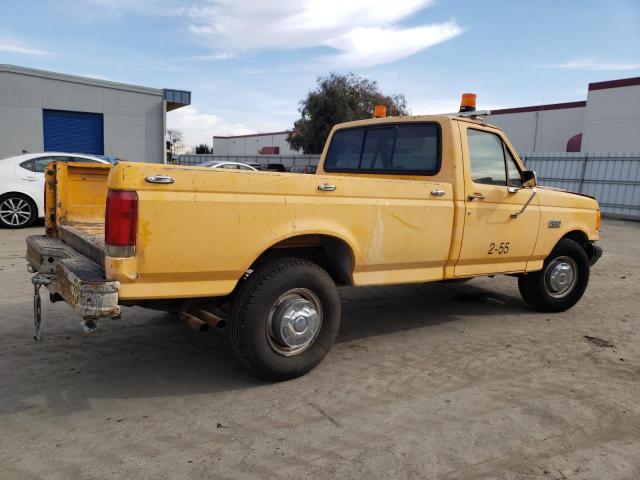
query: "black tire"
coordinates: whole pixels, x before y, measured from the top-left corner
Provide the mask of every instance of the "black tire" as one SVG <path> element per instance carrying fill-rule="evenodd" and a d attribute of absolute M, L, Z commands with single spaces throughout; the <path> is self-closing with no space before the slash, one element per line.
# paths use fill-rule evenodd
<path fill-rule="evenodd" d="M 18 193 L 9 193 L 4 195 L 0 196 L 0 227 L 4 228 L 13 229 L 25 228 L 31 225 L 37 219 L 38 215 L 36 204 L 31 198 L 26 195 Z M 3 212 L 7 212 L 14 209 L 12 206 L 19 207 L 19 213 L 14 214 L 8 213 L 3 214 Z"/>
<path fill-rule="evenodd" d="M 518 284 L 521 295 L 527 304 L 537 311 L 546 312 L 559 312 L 567 310 L 574 306 L 583 295 L 588 285 L 590 270 L 589 260 L 583 247 L 571 239 L 561 239 L 544 262 L 543 270 L 518 277 Z M 566 292 L 560 290 L 554 292 L 549 277 L 555 266 L 563 262 L 571 266 L 573 271 L 577 274 L 575 280 L 570 283 Z"/>
<path fill-rule="evenodd" d="M 331 348 L 339 331 L 341 311 L 340 299 L 335 283 L 327 272 L 316 264 L 304 259 L 287 257 L 269 261 L 257 267 L 248 278 L 242 280 L 235 293 L 228 326 L 233 349 L 237 358 L 245 367 L 258 376 L 277 381 L 291 379 L 305 374 L 319 364 Z M 279 345 L 271 334 L 274 330 L 269 328 L 278 312 L 276 308 L 292 291 L 309 292 L 303 294 L 312 296 L 315 303 L 319 302 L 320 324 L 315 335 L 306 348 L 298 353 L 286 355 L 281 352 L 289 347 Z"/>

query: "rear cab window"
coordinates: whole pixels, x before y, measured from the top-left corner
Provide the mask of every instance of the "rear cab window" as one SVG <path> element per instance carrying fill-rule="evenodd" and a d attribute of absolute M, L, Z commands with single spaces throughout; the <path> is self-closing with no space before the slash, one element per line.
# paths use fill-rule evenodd
<path fill-rule="evenodd" d="M 334 133 L 324 165 L 325 172 L 346 172 L 423 175 L 434 175 L 440 170 L 440 129 L 438 124 L 433 122 L 423 122 L 419 123 L 404 123 L 389 125 L 356 127 L 338 130 Z"/>

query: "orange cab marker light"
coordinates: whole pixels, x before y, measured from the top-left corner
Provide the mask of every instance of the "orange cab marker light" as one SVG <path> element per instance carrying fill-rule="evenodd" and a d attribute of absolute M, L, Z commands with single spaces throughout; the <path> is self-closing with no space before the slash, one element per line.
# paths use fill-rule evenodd
<path fill-rule="evenodd" d="M 459 112 L 472 112 L 476 110 L 476 94 L 472 93 L 463 93 L 462 96 Z"/>
<path fill-rule="evenodd" d="M 374 118 L 382 118 L 387 116 L 387 107 L 384 105 L 375 105 L 374 108 L 374 115 L 373 113 Z"/>

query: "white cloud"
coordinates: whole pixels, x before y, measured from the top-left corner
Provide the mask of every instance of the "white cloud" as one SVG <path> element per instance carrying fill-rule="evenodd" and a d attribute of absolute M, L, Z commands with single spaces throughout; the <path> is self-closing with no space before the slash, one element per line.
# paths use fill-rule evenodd
<path fill-rule="evenodd" d="M 335 54 L 329 57 L 337 67 L 370 66 L 396 61 L 459 35 L 463 30 L 453 21 L 406 27 L 401 23 L 433 4 L 435 0 L 214 0 L 192 0 L 186 3 L 175 0 L 89 0 L 89 5 L 107 15 L 120 15 L 127 13 L 180 17 L 187 23 L 186 30 L 191 33 L 206 47 L 212 49 L 212 53 L 186 58 L 198 61 L 218 61 L 237 57 L 254 50 L 265 49 L 293 49 L 327 47 L 334 50 Z"/>
<path fill-rule="evenodd" d="M 216 115 L 211 114 L 201 113 L 194 105 L 180 108 L 167 114 L 167 128 L 180 130 L 184 135 L 185 152 L 197 144 L 204 143 L 211 146 L 213 135 L 222 136 L 255 133 L 255 131 L 248 128 L 244 125 L 240 123 L 228 122 Z"/>
<path fill-rule="evenodd" d="M 212 61 L 216 61 L 225 60 L 237 57 L 236 53 L 230 51 L 226 51 L 222 50 L 223 51 L 214 51 L 208 54 L 191 56 L 186 58 L 186 60 L 197 61 L 205 61 L 203 62 Z"/>
<path fill-rule="evenodd" d="M 322 0 L 281 0 L 277 2 L 256 2 L 252 0 L 213 0 L 207 3 L 180 9 L 178 13 L 192 20 L 188 29 L 205 43 L 225 52 L 242 52 L 258 49 L 293 49 L 317 47 L 329 47 L 336 52 L 330 57 L 338 66 L 371 66 L 395 61 L 412 55 L 424 49 L 459 35 L 462 31 L 455 21 L 411 27 L 403 27 L 398 23 L 409 18 L 418 11 L 431 5 L 431 0 Z"/>
<path fill-rule="evenodd" d="M 367 66 L 392 62 L 396 60 L 410 56 L 424 49 L 452 38 L 460 34 L 462 30 L 454 21 L 440 24 L 428 25 L 413 28 L 403 29 L 372 27 L 354 29 L 339 37 L 327 41 L 328 45 L 343 52 L 336 57 L 339 62 L 345 66 Z"/>
<path fill-rule="evenodd" d="M 25 46 L 23 43 L 16 41 L 8 39 L 0 39 L 0 51 L 8 52 L 12 53 L 28 55 L 49 55 L 49 52 Z"/>
<path fill-rule="evenodd" d="M 251 67 L 246 67 L 238 70 L 239 73 L 243 73 L 249 75 L 258 75 L 266 73 L 268 71 L 261 69 L 259 69 Z"/>
<path fill-rule="evenodd" d="M 586 58 L 582 59 L 575 59 L 559 64 L 555 64 L 545 65 L 545 67 L 550 68 L 591 71 L 619 71 L 640 69 L 640 63 L 613 63 L 600 61 L 594 58 Z"/>

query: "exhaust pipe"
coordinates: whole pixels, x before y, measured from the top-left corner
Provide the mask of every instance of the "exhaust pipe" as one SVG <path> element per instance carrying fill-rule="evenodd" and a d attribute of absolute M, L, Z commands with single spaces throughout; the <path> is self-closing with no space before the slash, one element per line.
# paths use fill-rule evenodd
<path fill-rule="evenodd" d="M 207 332 L 209 328 L 209 324 L 205 322 L 193 315 L 189 313 L 184 312 L 180 312 L 179 317 L 181 321 L 190 327 L 200 332 Z"/>
<path fill-rule="evenodd" d="M 226 324 L 225 320 L 218 316 L 212 313 L 202 309 L 197 309 L 194 313 L 197 318 L 203 321 L 207 324 L 213 328 L 223 328 Z"/>

